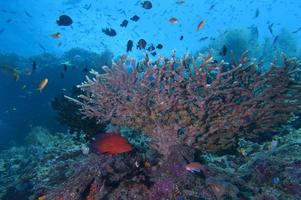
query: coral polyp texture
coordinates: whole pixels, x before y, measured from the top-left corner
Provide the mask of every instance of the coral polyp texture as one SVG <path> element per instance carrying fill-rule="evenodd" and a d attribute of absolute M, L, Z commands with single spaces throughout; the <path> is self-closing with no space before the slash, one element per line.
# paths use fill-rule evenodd
<path fill-rule="evenodd" d="M 237 138 L 243 138 L 252 139 L 260 137 L 262 133 L 272 131 L 287 121 L 293 112 L 300 112 L 301 98 L 301 85 L 297 79 L 299 63 L 296 59 L 283 57 L 282 67 L 272 63 L 267 73 L 260 72 L 260 65 L 256 60 L 252 60 L 247 57 L 247 52 L 243 52 L 239 60 L 235 60 L 234 55 L 231 64 L 223 61 L 218 62 L 210 55 L 201 55 L 195 59 L 188 56 L 178 59 L 174 55 L 169 59 L 161 57 L 153 62 L 147 58 L 137 64 L 133 60 L 122 58 L 114 63 L 111 68 L 104 68 L 107 73 L 101 74 L 91 71 L 95 78 L 87 77 L 87 81 L 78 86 L 85 93 L 75 100 L 81 107 L 81 112 L 87 117 L 94 117 L 103 122 L 110 122 L 116 125 L 121 125 L 140 130 L 152 137 L 152 146 L 164 155 L 168 155 L 171 145 L 186 144 L 190 146 L 211 152 L 227 150 L 236 146 Z"/>

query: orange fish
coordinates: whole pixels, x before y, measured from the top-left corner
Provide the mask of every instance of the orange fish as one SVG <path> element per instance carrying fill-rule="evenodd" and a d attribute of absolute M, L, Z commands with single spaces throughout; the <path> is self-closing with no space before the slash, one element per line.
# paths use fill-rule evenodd
<path fill-rule="evenodd" d="M 185 168 L 186 170 L 191 172 L 193 173 L 195 172 L 206 171 L 206 170 L 205 166 L 198 162 L 192 162 L 188 164 L 185 166 Z"/>
<path fill-rule="evenodd" d="M 48 79 L 46 78 L 42 80 L 39 85 L 37 89 L 38 91 L 42 92 L 42 91 L 46 86 L 48 83 Z"/>
<path fill-rule="evenodd" d="M 55 39 L 59 39 L 61 36 L 62 35 L 58 32 L 51 35 L 51 37 Z"/>
<path fill-rule="evenodd" d="M 120 134 L 112 132 L 113 133 L 108 133 L 103 136 L 99 139 L 96 139 L 94 146 L 97 152 L 103 153 L 112 154 L 112 155 L 121 153 L 130 152 L 132 149 L 132 145 L 128 143 L 127 139 L 121 136 Z"/>
<path fill-rule="evenodd" d="M 178 19 L 174 17 L 173 17 L 169 19 L 169 22 L 172 24 L 177 24 L 178 23 Z"/>
<path fill-rule="evenodd" d="M 205 20 L 202 20 L 198 25 L 196 31 L 198 31 L 203 28 L 205 24 Z"/>

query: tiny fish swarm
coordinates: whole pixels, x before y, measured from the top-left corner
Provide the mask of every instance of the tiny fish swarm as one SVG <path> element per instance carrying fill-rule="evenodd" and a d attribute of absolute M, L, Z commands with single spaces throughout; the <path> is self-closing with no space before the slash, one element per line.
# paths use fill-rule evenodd
<path fill-rule="evenodd" d="M 160 58 L 153 63 L 147 60 L 143 62 L 145 66 L 145 72 L 140 73 L 134 68 L 132 72 L 128 72 L 124 59 L 114 63 L 112 68 L 105 74 L 99 74 L 94 71 L 90 72 L 96 76 L 93 80 L 87 77 L 87 81 L 79 85 L 85 95 L 80 95 L 78 100 L 72 99 L 82 106 L 81 112 L 87 117 L 95 117 L 101 121 L 105 122 L 109 121 L 114 124 L 123 125 L 140 130 L 152 137 L 152 146 L 164 155 L 168 155 L 170 147 L 177 144 L 187 144 L 197 148 L 211 152 L 215 152 L 229 149 L 235 147 L 238 136 L 250 139 L 260 137 L 261 133 L 272 131 L 290 118 L 292 112 L 300 112 L 301 98 L 301 83 L 297 81 L 299 62 L 295 59 L 283 58 L 283 66 L 272 65 L 267 73 L 258 72 L 258 65 L 249 60 L 245 51 L 237 62 L 233 57 L 233 63 L 216 62 L 209 56 L 200 57 L 198 64 L 193 58 L 185 57 L 179 60 L 173 55 L 171 59 Z M 178 136 L 181 131 L 185 135 Z"/>

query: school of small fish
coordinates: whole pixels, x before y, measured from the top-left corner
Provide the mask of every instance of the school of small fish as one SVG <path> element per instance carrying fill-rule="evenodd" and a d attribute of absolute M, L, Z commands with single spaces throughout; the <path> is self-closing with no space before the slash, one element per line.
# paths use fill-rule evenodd
<path fill-rule="evenodd" d="M 139 37 L 139 41 L 132 38 L 128 38 L 124 50 L 127 53 L 134 51 L 134 45 L 136 50 L 143 50 L 153 56 L 157 56 L 159 51 L 163 49 L 163 43 L 152 41 L 147 41 L 145 38 Z M 73 26 L 81 26 L 82 24 L 74 14 L 70 15 L 65 12 L 69 11 L 64 11 L 55 19 L 53 21 L 58 27 L 69 28 L 73 29 Z M 142 20 L 145 20 L 145 16 L 132 13 L 128 16 L 126 11 L 121 8 L 117 10 L 127 17 L 117 23 L 121 28 L 126 29 L 130 26 L 141 26 Z M 152 12 L 152 10 L 158 8 L 158 3 L 147 0 L 140 0 L 135 4 L 146 13 Z M 118 28 L 113 25 L 108 23 L 106 27 L 105 25 L 99 32 L 110 38 L 116 37 L 120 34 Z M 0 66 L 0 72 L 11 75 L 17 82 L 20 78 L 20 72 L 16 66 L 4 66 Z M 180 18 L 174 13 L 174 15 L 161 20 L 166 22 L 167 27 L 169 23 L 172 28 L 173 27 L 181 26 L 188 23 L 188 22 Z M 279 42 L 279 35 L 276 35 L 274 29 L 277 24 L 271 21 L 267 21 L 267 30 L 270 34 L 272 38 L 272 44 L 276 46 Z M 57 46 L 60 47 L 65 44 L 62 41 L 62 37 L 65 38 L 62 31 L 55 30 L 48 35 L 54 40 L 58 41 Z M 205 17 L 200 15 L 197 23 L 195 24 L 195 32 L 201 32 L 201 30 L 206 28 L 207 24 Z M 262 13 L 262 8 L 258 7 L 251 11 L 255 13 L 252 17 L 254 21 L 261 17 L 265 13 Z M 227 45 L 223 45 L 219 51 L 219 55 L 222 57 L 226 57 L 232 49 L 228 49 Z M 258 39 L 259 35 L 259 31 L 256 25 L 252 24 L 249 28 L 253 36 Z M 36 61 L 33 61 L 32 70 L 24 71 L 24 74 L 30 76 L 37 69 L 37 65 Z M 45 77 L 38 87 L 38 91 L 43 91 L 48 83 L 48 79 Z M 187 6 L 188 2 L 185 0 L 175 0 L 174 2 L 179 8 Z M 217 8 L 217 3 L 211 2 L 209 7 L 207 8 L 210 13 L 214 12 Z M 70 66 L 66 64 L 63 64 L 63 72 L 59 73 L 62 80 L 65 76 L 65 73 Z M 198 42 L 202 42 L 208 40 L 214 40 L 214 37 L 203 36 L 198 39 Z M 30 19 L 36 16 L 27 10 L 23 11 L 24 16 Z M 92 3 L 83 4 L 83 9 L 87 11 L 94 7 Z M 5 19 L 5 23 L 8 24 L 14 23 L 14 19 L 12 17 Z M 290 33 L 296 34 L 301 32 L 301 27 L 297 27 Z M 47 52 L 46 46 L 38 42 L 38 46 L 45 52 Z M 177 37 L 179 41 L 183 41 L 186 35 L 180 34 Z M 84 74 L 88 73 L 89 69 L 86 67 L 81 70 Z M 0 28 L 0 35 L 5 32 L 5 28 Z M 7 13 L 8 11 L 1 8 L 0 12 Z M 115 20 L 119 20 L 108 14 L 106 15 Z M 10 11 L 11 14 L 17 14 L 13 11 Z M 163 14 L 167 12 L 165 10 Z M 26 87 L 22 87 L 24 90 Z M 76 18 L 74 21 L 73 17 Z M 194 28 L 191 27 L 192 31 Z"/>

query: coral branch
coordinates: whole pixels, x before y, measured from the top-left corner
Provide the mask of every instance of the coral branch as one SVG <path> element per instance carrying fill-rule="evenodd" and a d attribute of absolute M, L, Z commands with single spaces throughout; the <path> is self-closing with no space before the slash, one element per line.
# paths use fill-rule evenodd
<path fill-rule="evenodd" d="M 141 62 L 139 66 L 145 67 L 142 73 L 134 66 L 128 71 L 128 61 L 124 59 L 114 64 L 110 70 L 101 75 L 93 71 L 95 78 L 91 79 L 87 77 L 87 81 L 78 86 L 82 89 L 85 95 L 80 95 L 78 104 L 82 107 L 81 112 L 88 117 L 95 117 L 102 121 L 108 121 L 117 125 L 123 125 L 141 130 L 153 137 L 154 146 L 164 155 L 168 154 L 170 146 L 181 143 L 191 145 L 209 151 L 218 151 L 228 149 L 235 146 L 237 137 L 253 138 L 260 137 L 260 133 L 273 130 L 279 125 L 287 121 L 292 112 L 300 112 L 301 98 L 301 85 L 296 79 L 296 70 L 299 66 L 298 60 L 285 58 L 282 66 L 272 65 L 269 71 L 265 73 L 259 73 L 257 63 L 251 63 L 245 51 L 235 65 L 231 65 L 222 61 L 220 63 L 213 61 L 211 55 L 199 59 L 201 64 L 197 67 L 198 60 L 190 59 L 186 57 L 178 61 L 174 56 L 171 60 L 160 58 L 154 62 Z"/>

